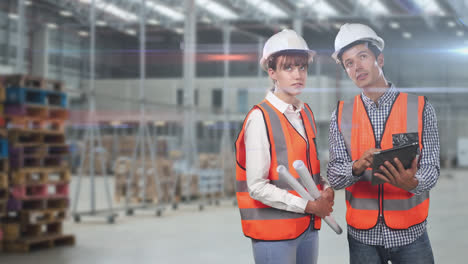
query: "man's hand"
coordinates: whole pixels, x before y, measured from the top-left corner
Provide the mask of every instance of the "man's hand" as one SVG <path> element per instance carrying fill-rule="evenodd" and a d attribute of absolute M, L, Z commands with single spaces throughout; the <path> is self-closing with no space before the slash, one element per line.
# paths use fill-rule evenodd
<path fill-rule="evenodd" d="M 368 168 L 372 165 L 373 161 L 373 153 L 381 150 L 376 148 L 372 148 L 368 150 L 367 150 L 357 161 L 353 163 L 352 169 L 353 175 L 359 176 L 360 175 Z"/>
<path fill-rule="evenodd" d="M 320 198 L 314 201 L 308 201 L 305 211 L 305 212 L 309 214 L 313 214 L 321 218 L 323 218 L 330 215 L 333 210 L 332 207 L 334 204 L 334 202 L 324 198 L 325 197 L 320 197 Z"/>
<path fill-rule="evenodd" d="M 322 198 L 323 196 L 323 198 L 328 200 L 332 202 L 334 201 L 334 190 L 330 187 L 328 187 L 328 188 L 322 191 L 320 191 L 321 195 Z"/>
<path fill-rule="evenodd" d="M 418 186 L 418 181 L 415 176 L 417 169 L 417 156 L 413 161 L 409 169 L 404 169 L 403 165 L 398 158 L 395 158 L 394 161 L 396 165 L 396 169 L 390 162 L 387 161 L 383 164 L 386 166 L 380 166 L 380 168 L 384 173 L 384 175 L 380 173 L 375 173 L 375 177 L 376 176 L 386 182 L 403 189 L 407 191 L 412 190 Z"/>

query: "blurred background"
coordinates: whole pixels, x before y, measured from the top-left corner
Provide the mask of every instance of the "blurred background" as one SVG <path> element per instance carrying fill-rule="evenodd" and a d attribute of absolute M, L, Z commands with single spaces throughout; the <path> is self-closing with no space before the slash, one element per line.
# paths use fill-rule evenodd
<path fill-rule="evenodd" d="M 342 24 L 354 22 L 370 25 L 385 41 L 385 76 L 402 91 L 427 96 L 437 112 L 441 147 L 441 193 L 439 217 L 434 222 L 446 228 L 447 212 L 466 215 L 465 196 L 462 189 L 465 169 L 468 165 L 468 73 L 468 0 L 0 0 L 0 76 L 6 96 L 4 104 L 7 136 L 36 128 L 29 120 L 20 126 L 7 110 L 15 101 L 14 95 L 19 88 L 26 97 L 21 103 L 27 108 L 65 109 L 63 129 L 58 132 L 64 134 L 66 149 L 56 167 L 65 168 L 70 178 L 58 176 L 67 189 L 39 195 L 43 201 L 60 194 L 68 203 L 62 208 L 67 214 L 60 221 L 60 231 L 33 232 L 38 238 L 59 233 L 61 240 L 47 238 L 31 241 L 25 232 L 31 224 L 47 229 L 50 223 L 23 223 L 25 206 L 12 209 L 10 200 L 40 199 L 34 195 L 14 196 L 14 174 L 27 168 L 43 174 L 44 163 L 25 164 L 4 169 L 10 182 L 5 189 L 3 223 L 11 223 L 17 235 L 5 236 L 9 231 L 4 228 L 4 250 L 10 252 L 29 251 L 39 247 L 54 247 L 50 250 L 37 252 L 50 263 L 76 263 L 83 256 L 94 262 L 124 262 L 136 256 L 140 263 L 180 263 L 185 260 L 200 263 L 219 263 L 228 257 L 232 263 L 253 263 L 249 240 L 243 237 L 235 204 L 235 167 L 234 144 L 247 112 L 265 96 L 272 83 L 258 65 L 266 39 L 285 28 L 293 29 L 303 36 L 310 48 L 318 52 L 310 67 L 306 88 L 300 98 L 311 106 L 317 122 L 319 154 L 324 176 L 328 159 L 328 131 L 330 116 L 339 100 L 350 98 L 360 91 L 330 56 L 334 51 L 334 38 Z M 346 238 L 337 239 L 328 229 L 323 243 L 323 263 L 347 263 Z M 460 240 L 452 246 L 434 243 L 448 250 L 435 254 L 440 263 L 458 263 L 442 261 L 462 253 L 454 250 L 467 244 L 461 240 L 464 233 L 458 233 Z M 27 264 L 31 257 L 21 254 L 5 254 L 0 260 Z M 337 192 L 337 218 L 344 227 L 344 194 Z M 43 102 L 35 101 L 34 89 L 45 90 L 52 84 L 58 84 L 49 92 L 44 92 L 47 100 Z M 182 240 L 193 249 L 182 254 L 175 250 Z M 120 236 L 108 245 L 101 245 L 101 237 Z M 138 246 L 120 245 L 129 235 Z M 339 253 L 330 249 L 330 245 L 340 245 L 344 250 Z M 451 226 L 456 230 L 467 230 L 457 221 Z M 10 151 L 15 143 L 10 142 L 9 160 L 20 154 Z M 76 236 L 62 237 L 62 221 L 67 232 Z M 127 248 L 118 254 L 111 249 L 122 246 Z M 52 103 L 54 96 L 61 96 L 58 106 Z M 439 234 L 440 242 L 448 236 L 445 230 Z M 185 220 L 192 218 L 196 226 L 186 225 Z M 42 215 L 47 208 L 32 207 Z M 56 249 L 61 244 L 76 246 Z M 52 183 L 44 181 L 49 190 Z"/>

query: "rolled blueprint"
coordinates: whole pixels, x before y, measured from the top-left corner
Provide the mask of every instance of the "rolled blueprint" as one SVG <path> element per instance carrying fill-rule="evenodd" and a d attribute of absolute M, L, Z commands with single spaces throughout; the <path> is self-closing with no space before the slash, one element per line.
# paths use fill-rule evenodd
<path fill-rule="evenodd" d="M 311 194 L 311 193 L 306 190 L 289 172 L 282 164 L 277 167 L 277 171 L 282 178 L 303 198 L 307 200 L 314 201 L 315 199 Z M 336 222 L 332 216 L 331 215 L 326 217 L 325 216 L 324 220 L 337 234 L 341 234 L 342 233 L 342 229 L 341 228 Z M 316 191 L 318 193 L 318 197 L 320 197 L 320 194 L 315 184 L 312 184 L 313 187 L 308 189 L 313 189 L 314 186 Z M 307 173 L 309 172 L 306 169 Z"/>

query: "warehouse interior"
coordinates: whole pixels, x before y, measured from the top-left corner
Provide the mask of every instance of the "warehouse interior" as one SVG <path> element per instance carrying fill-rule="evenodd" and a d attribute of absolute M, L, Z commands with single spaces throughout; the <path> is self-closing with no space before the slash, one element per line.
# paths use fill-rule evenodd
<path fill-rule="evenodd" d="M 431 194 L 428 228 L 436 263 L 461 263 L 468 257 L 466 237 L 468 233 L 464 220 L 468 213 L 468 197 L 464 190 L 468 165 L 468 29 L 468 0 L 0 0 L 0 100 L 2 120 L 0 131 L 0 263 L 187 263 L 254 263 L 250 239 L 243 235 L 235 195 L 235 141 L 248 111 L 263 99 L 272 84 L 259 64 L 264 44 L 269 37 L 286 28 L 295 29 L 318 54 L 309 66 L 307 84 L 300 99 L 312 106 L 319 134 L 317 141 L 323 177 L 327 175 L 329 121 L 338 101 L 352 97 L 360 92 L 341 67 L 331 57 L 337 32 L 344 23 L 363 23 L 372 27 L 385 41 L 385 77 L 401 91 L 426 96 L 436 111 L 440 141 L 440 177 Z M 349 263 L 346 233 L 338 235 L 324 225 L 320 234 L 319 263 Z M 333 216 L 342 227 L 346 227 L 344 190 L 337 190 Z M 30 187 L 28 181 L 41 183 L 41 189 Z"/>

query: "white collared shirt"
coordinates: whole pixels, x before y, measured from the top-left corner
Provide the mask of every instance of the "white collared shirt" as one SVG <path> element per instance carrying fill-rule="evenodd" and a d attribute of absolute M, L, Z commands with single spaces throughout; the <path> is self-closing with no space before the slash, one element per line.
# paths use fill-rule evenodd
<path fill-rule="evenodd" d="M 271 184 L 268 178 L 270 166 L 270 146 L 263 116 L 260 109 L 255 109 L 250 114 L 246 122 L 244 139 L 246 148 L 246 170 L 247 184 L 250 196 L 254 199 L 274 208 L 300 213 L 304 213 L 308 201 L 292 194 Z M 300 115 L 300 112 L 304 105 L 299 99 L 292 104 L 285 103 L 270 91 L 266 96 L 266 100 L 287 117 L 288 120 L 306 141 L 304 129 Z"/>

